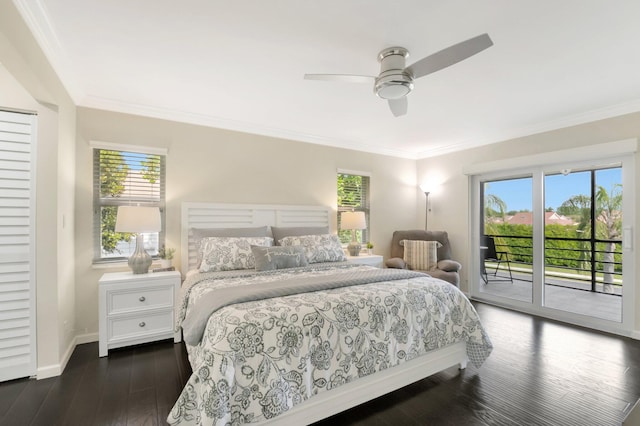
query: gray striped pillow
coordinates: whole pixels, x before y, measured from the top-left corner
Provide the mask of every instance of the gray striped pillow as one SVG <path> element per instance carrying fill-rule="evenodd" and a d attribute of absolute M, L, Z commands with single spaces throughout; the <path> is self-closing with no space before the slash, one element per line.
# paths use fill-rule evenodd
<path fill-rule="evenodd" d="M 404 254 L 403 259 L 409 269 L 414 270 L 428 271 L 437 268 L 437 249 L 443 245 L 437 241 L 411 240 L 404 240 Z"/>

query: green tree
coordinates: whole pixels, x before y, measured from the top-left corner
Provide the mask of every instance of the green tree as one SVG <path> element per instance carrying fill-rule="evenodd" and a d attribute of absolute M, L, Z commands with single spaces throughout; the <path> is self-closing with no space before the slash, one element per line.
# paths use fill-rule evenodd
<path fill-rule="evenodd" d="M 577 231 L 589 238 L 593 232 L 596 238 L 608 241 L 604 245 L 602 264 L 603 273 L 604 291 L 608 292 L 612 291 L 612 285 L 614 281 L 615 265 L 615 252 L 616 244 L 610 240 L 620 239 L 622 219 L 621 211 L 622 205 L 622 184 L 614 184 L 609 193 L 603 186 L 597 186 L 595 201 L 595 213 L 596 221 L 595 228 L 591 222 L 591 197 L 584 195 L 576 195 L 565 201 L 558 210 L 568 213 L 578 221 Z"/>
<path fill-rule="evenodd" d="M 503 199 L 494 194 L 486 193 L 484 197 L 484 210 L 485 224 L 490 221 L 485 220 L 488 218 L 499 217 L 502 219 L 502 223 L 506 222 L 507 203 L 505 203 Z"/>
<path fill-rule="evenodd" d="M 140 194 L 139 188 L 146 185 L 139 185 L 139 177 L 152 184 L 160 183 L 161 175 L 162 157 L 158 155 L 110 150 L 99 150 L 99 196 L 101 200 L 100 220 L 101 234 L 101 248 L 104 253 L 116 253 L 118 243 L 122 241 L 130 241 L 132 234 L 115 232 L 115 228 L 118 206 L 129 200 L 133 203 L 137 201 L 143 201 L 147 202 L 160 194 L 151 194 L 153 190 L 149 189 L 150 194 Z M 127 179 L 133 180 L 129 183 L 134 191 L 127 190 Z M 135 177 L 130 176 L 132 170 L 137 173 Z M 115 202 L 108 199 L 122 199 Z M 124 201 L 121 197 L 127 197 Z"/>
<path fill-rule="evenodd" d="M 141 161 L 142 169 L 142 177 L 148 181 L 153 184 L 160 180 L 160 157 L 156 155 L 148 155 L 145 159 Z"/>
<path fill-rule="evenodd" d="M 362 176 L 343 174 L 338 174 L 338 206 L 350 206 L 357 207 L 361 205 L 361 201 L 359 195 L 362 191 Z"/>
<path fill-rule="evenodd" d="M 621 233 L 622 217 L 621 213 L 622 207 L 622 184 L 614 184 L 609 193 L 602 186 L 598 186 L 596 194 L 596 202 L 598 206 L 598 210 L 596 215 L 599 226 L 597 226 L 598 233 L 603 234 L 603 239 L 608 240 L 605 244 L 603 259 L 603 270 L 604 274 L 603 279 L 605 286 L 605 290 L 607 290 L 607 285 L 613 284 L 614 274 L 614 256 L 616 244 L 610 240 L 617 240 L 621 238 Z"/>
<path fill-rule="evenodd" d="M 495 217 L 500 216 L 504 224 L 506 217 L 507 205 L 500 197 L 494 194 L 488 193 L 485 196 L 485 217 Z"/>
<path fill-rule="evenodd" d="M 583 194 L 579 194 L 571 197 L 563 202 L 561 206 L 557 209 L 558 213 L 570 217 L 578 224 L 576 228 L 576 236 L 582 240 L 590 238 L 592 229 L 591 228 L 590 212 L 591 206 L 591 197 Z M 578 265 L 578 269 L 587 269 L 590 258 L 586 256 L 589 251 L 589 244 L 586 240 L 578 242 L 578 248 L 579 252 Z"/>
<path fill-rule="evenodd" d="M 590 229 L 590 219 L 591 197 L 587 195 L 579 194 L 581 195 L 575 195 L 563 202 L 561 206 L 556 210 L 559 214 L 570 217 L 575 221 L 579 223 L 578 229 L 585 232 Z"/>
<path fill-rule="evenodd" d="M 129 167 L 124 160 L 122 153 L 118 151 L 102 150 L 100 152 L 100 197 L 118 197 L 125 191 L 124 183 L 127 177 L 129 171 Z"/>
<path fill-rule="evenodd" d="M 363 185 L 362 176 L 345 174 L 338 174 L 337 181 L 337 203 L 339 212 L 346 211 L 350 211 L 352 208 L 361 207 L 362 203 L 361 195 L 363 190 Z M 352 230 L 340 230 L 338 234 L 341 242 L 345 244 L 350 242 L 352 239 Z M 356 230 L 356 236 L 362 240 L 362 230 Z"/>
<path fill-rule="evenodd" d="M 102 198 L 116 198 L 121 196 L 125 189 L 125 183 L 129 170 L 129 166 L 124 160 L 122 153 L 118 151 L 100 150 L 100 192 L 99 196 Z M 113 206 L 103 206 L 101 210 L 101 241 L 102 249 L 109 254 L 115 252 L 118 241 L 129 241 L 131 234 L 115 233 L 115 227 L 117 212 L 117 207 Z"/>

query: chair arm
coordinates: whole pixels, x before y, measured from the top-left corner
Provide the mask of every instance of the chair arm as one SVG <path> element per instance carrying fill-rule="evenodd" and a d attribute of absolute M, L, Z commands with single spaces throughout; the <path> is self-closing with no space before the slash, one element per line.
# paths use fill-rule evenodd
<path fill-rule="evenodd" d="M 458 272 L 462 267 L 462 265 L 458 262 L 453 260 L 447 259 L 436 262 L 438 263 L 437 264 L 437 268 L 444 271 L 449 272 Z"/>
<path fill-rule="evenodd" d="M 406 269 L 406 264 L 402 258 L 396 258 L 390 258 L 386 260 L 385 265 L 389 268 L 402 269 Z"/>

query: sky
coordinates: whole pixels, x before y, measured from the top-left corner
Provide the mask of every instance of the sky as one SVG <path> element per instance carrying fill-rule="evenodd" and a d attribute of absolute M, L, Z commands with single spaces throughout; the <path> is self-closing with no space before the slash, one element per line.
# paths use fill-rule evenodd
<path fill-rule="evenodd" d="M 545 176 L 545 208 L 552 207 L 555 211 L 566 200 L 573 196 L 583 194 L 590 195 L 590 171 L 574 172 L 565 176 L 561 174 Z M 532 210 L 532 178 L 523 178 L 500 181 L 493 181 L 488 184 L 487 193 L 496 195 L 506 203 L 508 211 Z M 615 183 L 622 183 L 622 169 L 619 168 L 596 170 L 596 185 L 602 186 L 609 192 Z"/>

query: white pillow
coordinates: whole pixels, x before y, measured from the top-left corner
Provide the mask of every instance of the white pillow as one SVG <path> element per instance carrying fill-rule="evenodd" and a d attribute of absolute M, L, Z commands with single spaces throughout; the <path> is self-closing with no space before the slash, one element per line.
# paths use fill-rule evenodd
<path fill-rule="evenodd" d="M 321 235 L 314 235 L 292 236 L 285 237 L 279 240 L 280 246 L 303 246 L 308 263 L 332 262 L 341 261 L 347 261 L 338 236 L 334 234 L 323 234 Z"/>
<path fill-rule="evenodd" d="M 244 269 L 255 269 L 255 259 L 251 249 L 251 245 L 262 246 L 273 246 L 273 239 L 269 237 L 210 237 L 201 239 L 200 248 L 202 259 L 199 269 L 200 272 L 222 271 Z"/>
<path fill-rule="evenodd" d="M 404 254 L 403 259 L 409 269 L 414 270 L 428 271 L 437 268 L 437 249 L 443 245 L 437 241 L 411 240 L 404 240 Z"/>

